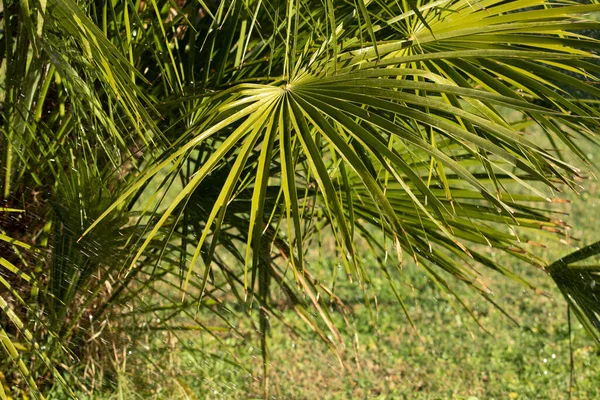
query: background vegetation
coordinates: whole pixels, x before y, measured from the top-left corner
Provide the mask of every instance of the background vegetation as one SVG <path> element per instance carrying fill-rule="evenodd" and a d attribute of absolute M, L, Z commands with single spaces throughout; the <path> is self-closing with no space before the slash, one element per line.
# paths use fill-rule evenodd
<path fill-rule="evenodd" d="M 592 182 L 598 137 L 598 40 L 586 35 L 598 29 L 599 4 L 564 1 L 294 1 L 152 2 L 141 1 L 3 0 L 0 39 L 1 134 L 0 287 L 0 342 L 2 346 L 0 397 L 116 397 L 295 396 L 464 396 L 533 397 L 543 389 L 552 398 L 571 387 L 567 348 L 574 328 L 577 396 L 595 398 L 593 352 L 583 333 L 599 340 L 600 314 L 595 216 L 597 184 Z M 587 215 L 569 220 L 559 212 L 567 198 L 574 199 L 573 212 Z M 567 258 L 567 245 L 583 248 Z M 588 203 L 576 197 L 587 186 Z M 574 318 L 570 324 L 561 294 Z"/>

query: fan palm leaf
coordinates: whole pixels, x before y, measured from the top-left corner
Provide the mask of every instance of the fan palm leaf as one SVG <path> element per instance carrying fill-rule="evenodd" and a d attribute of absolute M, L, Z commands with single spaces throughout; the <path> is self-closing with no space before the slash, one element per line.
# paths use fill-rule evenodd
<path fill-rule="evenodd" d="M 282 77 L 271 82 L 235 85 L 236 78 L 245 76 L 243 65 L 231 71 L 219 66 L 216 81 L 205 80 L 203 87 L 223 84 L 225 79 L 232 88 L 209 92 L 188 118 L 188 126 L 172 147 L 108 208 L 101 219 L 123 203 L 157 173 L 168 168 L 176 174 L 195 149 L 206 144 L 211 150 L 148 233 L 130 262 L 132 268 L 179 206 L 190 202 L 194 194 L 217 168 L 225 174 L 205 221 L 188 268 L 186 283 L 207 240 L 209 244 L 202 281 L 205 286 L 230 207 L 241 193 L 250 193 L 245 212 L 250 224 L 245 229 L 244 288 L 253 294 L 256 274 L 260 269 L 261 241 L 267 227 L 289 226 L 290 260 L 298 272 L 304 270 L 302 259 L 308 234 L 304 230 L 305 204 L 310 198 L 332 228 L 343 264 L 355 280 L 368 280 L 357 250 L 354 225 L 361 222 L 378 227 L 391 239 L 400 263 L 405 253 L 420 263 L 433 264 L 469 283 L 474 281 L 477 273 L 446 255 L 460 250 L 460 257 L 500 269 L 473 249 L 471 243 L 489 244 L 541 267 L 543 263 L 519 247 L 519 231 L 527 227 L 560 231 L 563 224 L 516 200 L 506 182 L 515 182 L 536 194 L 535 200 L 552 201 L 551 195 L 533 182 L 558 190 L 558 183 L 572 186 L 579 169 L 565 161 L 555 152 L 529 140 L 522 130 L 503 117 L 502 109 L 513 109 L 537 123 L 553 141 L 562 141 L 586 161 L 576 142 L 577 135 L 595 141 L 593 131 L 598 123 L 595 109 L 572 100 L 563 87 L 573 86 L 597 96 L 598 89 L 569 75 L 575 73 L 596 81 L 590 61 L 599 42 L 575 32 L 597 25 L 585 17 L 599 6 L 489 1 L 472 5 L 464 0 L 421 7 L 418 17 L 412 10 L 375 27 L 365 20 L 366 36 L 354 36 L 359 13 L 344 12 L 349 4 L 334 10 L 329 2 L 320 16 L 316 11 L 301 17 L 303 7 L 281 10 L 286 16 L 285 55 L 268 62 L 267 75 L 279 70 Z M 269 218 L 265 211 L 268 181 L 277 179 L 284 211 Z M 232 46 L 237 27 L 226 31 L 225 43 Z M 307 23 L 322 28 L 320 42 L 312 30 L 303 29 Z M 236 26 L 239 10 L 234 7 L 227 23 Z M 375 15 L 380 1 L 370 4 L 366 15 Z M 228 58 L 218 49 L 220 64 Z M 245 30 L 237 45 L 247 42 Z M 254 51 L 265 51 L 261 40 Z M 268 40 L 277 41 L 278 30 Z M 267 2 L 256 7 L 275 7 Z M 466 199 L 453 193 L 470 194 Z"/>

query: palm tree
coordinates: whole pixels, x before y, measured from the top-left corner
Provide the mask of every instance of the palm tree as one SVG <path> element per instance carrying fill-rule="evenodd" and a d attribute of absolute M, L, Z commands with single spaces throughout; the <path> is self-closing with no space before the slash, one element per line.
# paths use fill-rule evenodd
<path fill-rule="evenodd" d="M 317 280 L 320 267 L 309 251 L 327 237 L 345 275 L 360 284 L 369 299 L 368 278 L 376 270 L 384 271 L 396 293 L 394 276 L 408 263 L 415 263 L 443 290 L 453 293 L 450 277 L 457 278 L 495 304 L 477 273 L 486 267 L 526 285 L 521 278 L 486 254 L 490 247 L 550 273 L 591 333 L 598 339 L 598 287 L 574 284 L 567 262 L 550 265 L 524 246 L 535 232 L 555 242 L 569 226 L 536 204 L 560 201 L 561 188 L 575 189 L 592 164 L 582 146 L 598 143 L 598 40 L 581 33 L 598 28 L 599 4 L 543 0 L 331 1 L 98 1 L 94 2 L 3 0 L 0 86 L 3 103 L 1 147 L 2 199 L 2 261 L 0 338 L 23 382 L 39 395 L 55 378 L 69 386 L 55 366 L 71 357 L 102 357 L 102 351 L 82 344 L 106 325 L 129 326 L 127 340 L 136 340 L 135 328 L 142 322 L 167 331 L 183 318 L 203 328 L 193 312 L 198 306 L 226 320 L 218 308 L 225 300 L 239 303 L 260 330 L 265 372 L 268 366 L 268 331 L 271 318 L 283 318 L 272 304 L 273 295 L 285 298 L 298 314 L 334 351 L 341 337 L 328 309 L 331 302 L 344 307 L 333 286 Z M 379 265 L 367 265 L 361 260 L 365 250 L 376 254 Z M 535 125 L 544 143 L 523 132 Z M 588 266 L 589 280 L 598 269 Z"/>

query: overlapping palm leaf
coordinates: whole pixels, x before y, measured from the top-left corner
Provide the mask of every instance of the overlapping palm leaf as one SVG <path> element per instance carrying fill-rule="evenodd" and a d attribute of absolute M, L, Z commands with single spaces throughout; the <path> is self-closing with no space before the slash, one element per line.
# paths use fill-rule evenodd
<path fill-rule="evenodd" d="M 598 302 L 600 293 L 596 283 L 600 272 L 600 268 L 598 264 L 598 256 L 600 253 L 600 242 L 595 242 L 559 259 L 550 265 L 548 269 L 551 275 L 567 301 L 571 309 L 582 323 L 588 333 L 598 342 L 600 342 L 600 338 L 598 331 L 600 328 L 600 308 Z"/>

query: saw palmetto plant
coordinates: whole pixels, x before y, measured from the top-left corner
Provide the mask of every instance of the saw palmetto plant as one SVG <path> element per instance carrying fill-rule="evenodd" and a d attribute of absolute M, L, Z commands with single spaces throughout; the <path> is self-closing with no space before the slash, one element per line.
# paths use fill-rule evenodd
<path fill-rule="evenodd" d="M 577 189 L 594 168 L 583 147 L 597 145 L 600 120 L 596 100 L 600 95 L 597 55 L 600 41 L 587 35 L 599 28 L 600 5 L 590 2 L 532 0 L 270 1 L 145 1 L 3 0 L 0 39 L 1 153 L 0 338 L 5 352 L 0 365 L 13 388 L 40 396 L 61 384 L 68 395 L 116 372 L 110 366 L 119 345 L 153 343 L 153 331 L 178 336 L 183 331 L 234 329 L 230 315 L 245 315 L 259 333 L 267 377 L 269 325 L 277 320 L 288 323 L 274 303 L 284 299 L 301 321 L 338 352 L 342 337 L 331 313 L 344 313 L 344 299 L 336 296 L 335 283 L 341 274 L 362 287 L 367 305 L 378 296 L 368 288 L 371 274 L 383 270 L 395 292 L 405 265 L 422 269 L 442 290 L 452 294 L 455 282 L 468 285 L 500 309 L 501 302 L 479 278 L 481 269 L 491 269 L 528 287 L 523 279 L 488 255 L 489 248 L 508 253 L 514 260 L 551 273 L 573 309 L 597 339 L 599 305 L 593 280 L 598 268 L 587 265 L 584 279 L 574 264 L 593 249 L 551 265 L 527 246 L 540 235 L 549 242 L 561 240 L 569 226 L 544 208 L 543 203 L 560 202 L 560 192 Z M 337 256 L 340 268 L 330 271 L 325 283 L 315 248 Z M 378 265 L 364 263 L 365 251 L 376 255 Z M 525 130 L 533 125 L 541 132 L 534 140 Z M 413 323 L 400 294 L 397 305 Z M 0 399 L 11 395 L 0 384 Z M 244 313 L 227 313 L 234 306 Z"/>

